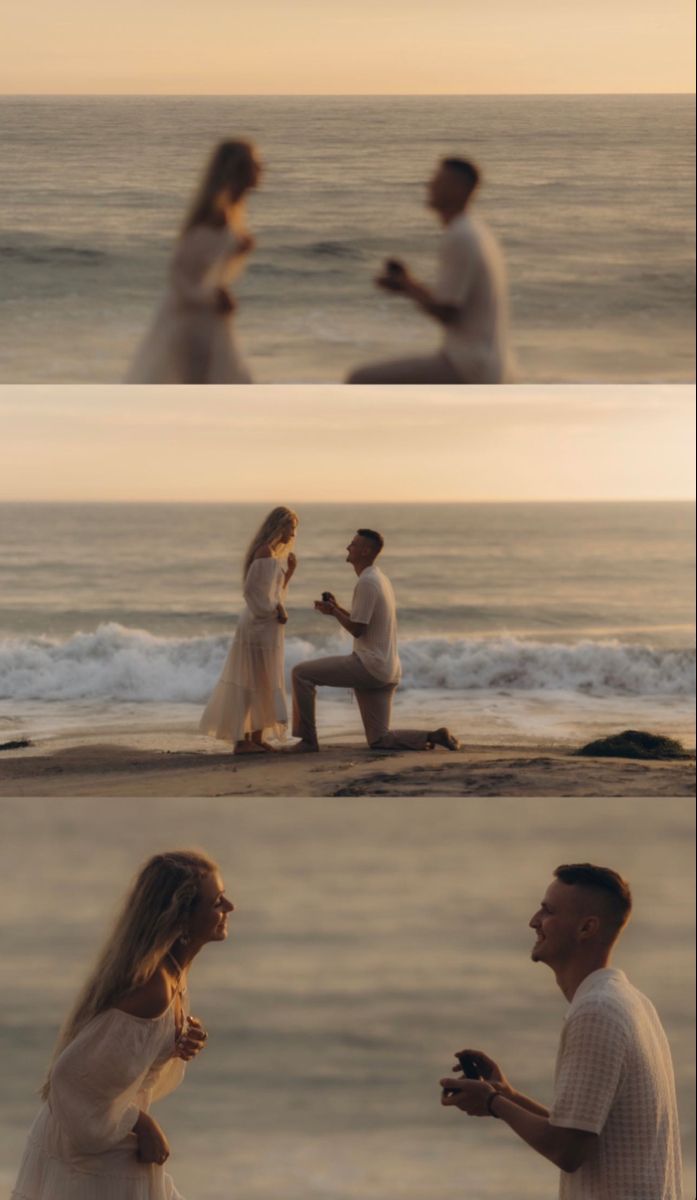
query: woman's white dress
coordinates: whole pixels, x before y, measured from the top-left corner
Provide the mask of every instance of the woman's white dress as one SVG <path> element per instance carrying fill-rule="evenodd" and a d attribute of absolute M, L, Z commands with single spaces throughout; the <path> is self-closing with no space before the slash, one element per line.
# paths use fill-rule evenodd
<path fill-rule="evenodd" d="M 184 1062 L 175 1056 L 176 1024 L 173 1004 L 160 1016 L 153 1019 L 139 1018 L 112 1007 L 91 1020 L 62 1052 L 51 1069 L 50 1094 L 32 1126 L 11 1200 L 183 1200 L 163 1166 L 140 1162 L 136 1156 L 137 1140 L 132 1130 L 140 1111 L 148 1111 L 151 1102 L 175 1090 L 185 1074 Z"/>
<path fill-rule="evenodd" d="M 242 614 L 220 678 L 207 705 L 200 723 L 200 732 L 233 743 L 243 739 L 246 733 L 260 730 L 283 738 L 288 721 L 284 677 L 284 626 L 277 620 L 277 606 L 282 603 L 285 592 L 285 561 L 273 557 L 254 560 L 251 564 L 244 583 L 245 609 Z"/>
<path fill-rule="evenodd" d="M 126 382 L 152 384 L 251 383 L 251 377 L 235 346 L 233 331 L 233 314 L 224 314 L 217 310 L 217 289 L 225 286 L 242 270 L 247 257 L 236 253 L 238 239 L 226 223 L 222 227 L 196 226 L 185 232 L 179 240 L 169 272 L 169 285 L 164 298 L 127 374 Z"/>

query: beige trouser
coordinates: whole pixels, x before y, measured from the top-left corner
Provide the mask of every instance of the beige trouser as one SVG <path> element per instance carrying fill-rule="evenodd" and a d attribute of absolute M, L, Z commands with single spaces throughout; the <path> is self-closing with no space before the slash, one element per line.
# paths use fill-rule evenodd
<path fill-rule="evenodd" d="M 301 663 L 294 668 L 292 674 L 293 698 L 293 734 L 314 747 L 318 744 L 315 716 L 316 686 L 324 686 L 354 689 L 364 727 L 366 739 L 371 748 L 425 750 L 429 745 L 429 734 L 424 731 L 404 730 L 390 731 L 390 722 L 392 702 L 397 683 L 382 683 L 369 673 L 355 653 L 350 655 L 329 657 Z"/>
<path fill-rule="evenodd" d="M 346 380 L 350 384 L 418 384 L 439 383 L 444 384 L 466 382 L 443 352 L 426 356 L 414 357 L 368 364 L 353 371 Z"/>

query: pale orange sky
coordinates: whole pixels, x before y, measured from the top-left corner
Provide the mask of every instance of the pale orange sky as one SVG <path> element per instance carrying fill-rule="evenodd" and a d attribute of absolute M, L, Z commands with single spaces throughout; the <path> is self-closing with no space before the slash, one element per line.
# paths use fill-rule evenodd
<path fill-rule="evenodd" d="M 6 93 L 244 94 L 362 94 L 657 92 L 693 91 L 694 70 L 694 16 L 692 0 L 491 0 L 474 3 L 456 0 L 263 0 L 244 5 L 236 0 L 146 0 L 3 0 L 0 33 L 0 88 Z"/>
<path fill-rule="evenodd" d="M 470 501 L 691 499 L 694 495 L 694 386 L 682 385 L 607 385 L 428 388 L 255 385 L 251 387 L 19 386 L 0 387 L 0 500 L 113 501 L 265 501 L 288 496 L 299 502 L 354 501 Z"/>

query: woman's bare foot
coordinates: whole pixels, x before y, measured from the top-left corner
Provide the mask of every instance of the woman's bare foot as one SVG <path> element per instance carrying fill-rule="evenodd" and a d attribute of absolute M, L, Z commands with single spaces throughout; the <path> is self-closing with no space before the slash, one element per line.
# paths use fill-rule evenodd
<path fill-rule="evenodd" d="M 237 755 L 266 753 L 264 747 L 258 743 L 248 739 L 244 739 L 234 744 L 233 754 Z"/>

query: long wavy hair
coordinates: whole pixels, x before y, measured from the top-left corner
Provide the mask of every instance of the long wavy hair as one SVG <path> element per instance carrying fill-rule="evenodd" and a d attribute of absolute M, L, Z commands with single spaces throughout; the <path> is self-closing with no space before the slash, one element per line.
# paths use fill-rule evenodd
<path fill-rule="evenodd" d="M 297 514 L 292 510 L 284 506 L 277 506 L 267 515 L 250 542 L 245 555 L 243 566 L 243 577 L 245 579 L 256 554 L 261 547 L 268 544 L 274 551 L 279 543 L 280 537 L 286 524 L 289 520 L 298 521 Z"/>
<path fill-rule="evenodd" d="M 256 153 L 253 144 L 244 140 L 228 140 L 219 143 L 212 153 L 185 218 L 181 232 L 185 232 L 197 225 L 215 224 L 221 218 L 217 205 L 222 192 L 228 190 L 232 204 L 239 203 L 245 194 L 255 183 L 258 171 Z"/>
<path fill-rule="evenodd" d="M 112 929 L 60 1032 L 41 1092 L 43 1099 L 48 1098 L 52 1066 L 61 1052 L 90 1020 L 112 1006 L 134 989 L 147 983 L 171 948 L 184 933 L 199 897 L 202 879 L 217 869 L 217 865 L 201 851 L 184 850 L 154 855 L 144 864 L 125 897 Z"/>

